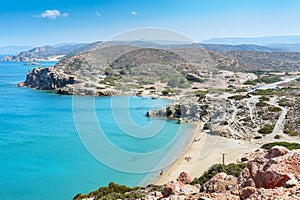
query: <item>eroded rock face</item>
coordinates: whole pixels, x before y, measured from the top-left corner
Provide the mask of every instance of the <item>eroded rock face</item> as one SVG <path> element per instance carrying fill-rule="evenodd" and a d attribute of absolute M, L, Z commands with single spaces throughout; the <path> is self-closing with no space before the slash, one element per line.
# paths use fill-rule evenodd
<path fill-rule="evenodd" d="M 75 78 L 74 76 L 63 74 L 53 68 L 55 67 L 50 67 L 46 68 L 35 68 L 31 71 L 27 73 L 26 79 L 23 85 L 24 86 L 30 87 L 42 90 L 54 90 L 60 88 L 62 88 L 69 84 L 74 84 L 75 82 Z"/>
<path fill-rule="evenodd" d="M 272 189 L 278 187 L 284 187 L 287 181 L 295 179 L 300 180 L 300 150 L 289 151 L 284 148 L 273 147 L 266 155 L 265 157 L 271 157 L 269 160 L 261 157 L 252 161 L 248 163 L 248 168 L 250 172 L 250 175 L 254 182 L 257 188 L 261 188 Z"/>
<path fill-rule="evenodd" d="M 166 107 L 159 110 L 152 110 L 147 112 L 146 116 L 151 117 L 166 117 L 173 120 L 178 120 L 178 123 L 194 122 L 205 121 L 205 122 L 209 120 L 211 115 L 208 110 L 209 107 L 206 101 L 207 100 L 201 100 L 203 101 L 199 102 L 199 98 L 195 96 L 185 96 L 176 101 L 171 104 L 166 106 Z"/>
<path fill-rule="evenodd" d="M 225 173 L 217 173 L 212 179 L 206 183 L 204 185 L 202 189 L 206 192 L 211 193 L 216 192 L 218 193 L 225 192 L 228 190 L 230 190 L 235 189 L 233 188 L 237 186 L 237 180 L 234 176 L 230 175 L 228 175 Z"/>

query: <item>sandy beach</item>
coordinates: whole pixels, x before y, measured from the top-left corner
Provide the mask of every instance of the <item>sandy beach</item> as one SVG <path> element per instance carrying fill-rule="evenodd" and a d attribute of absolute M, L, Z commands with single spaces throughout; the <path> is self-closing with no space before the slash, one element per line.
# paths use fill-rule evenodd
<path fill-rule="evenodd" d="M 231 139 L 209 134 L 202 130 L 203 126 L 203 123 L 198 123 L 194 135 L 194 139 L 186 149 L 184 153 L 162 174 L 155 184 L 164 184 L 168 182 L 177 178 L 181 172 L 187 172 L 192 179 L 201 176 L 208 168 L 214 164 L 221 163 L 223 162 L 223 154 L 225 154 L 225 164 L 227 164 L 238 161 L 248 153 L 253 152 L 261 146 L 250 141 L 246 141 Z M 192 158 L 189 160 L 185 158 Z"/>

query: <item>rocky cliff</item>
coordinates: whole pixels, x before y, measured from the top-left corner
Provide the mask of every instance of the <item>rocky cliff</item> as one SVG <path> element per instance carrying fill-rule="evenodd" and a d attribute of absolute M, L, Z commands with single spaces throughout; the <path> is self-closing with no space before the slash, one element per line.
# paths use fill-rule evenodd
<path fill-rule="evenodd" d="M 70 84 L 74 84 L 75 82 L 75 77 L 73 76 L 62 73 L 59 71 L 54 69 L 54 67 L 49 67 L 47 68 L 35 68 L 29 72 L 27 74 L 25 82 L 20 84 L 20 85 L 24 85 L 30 87 L 31 87 L 42 90 L 57 90 L 61 88 L 65 87 Z"/>

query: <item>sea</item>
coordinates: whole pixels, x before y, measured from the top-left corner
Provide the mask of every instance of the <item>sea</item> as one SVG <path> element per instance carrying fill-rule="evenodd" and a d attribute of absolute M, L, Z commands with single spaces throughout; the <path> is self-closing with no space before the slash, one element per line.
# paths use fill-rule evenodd
<path fill-rule="evenodd" d="M 154 181 L 159 177 L 159 171 L 167 168 L 184 150 L 193 136 L 194 126 L 187 124 L 179 125 L 174 122 L 163 119 L 149 119 L 144 115 L 148 110 L 160 108 L 170 103 L 170 100 L 147 97 L 79 97 L 66 96 L 24 87 L 20 88 L 15 85 L 25 79 L 26 73 L 34 67 L 21 62 L 0 62 L 0 200 L 41 200 L 63 200 L 72 199 L 77 193 L 87 193 L 101 186 L 106 186 L 110 182 L 131 186 L 144 185 Z M 53 66 L 56 62 L 41 62 L 39 67 Z M 80 112 L 89 108 L 92 104 L 93 111 L 86 115 Z"/>

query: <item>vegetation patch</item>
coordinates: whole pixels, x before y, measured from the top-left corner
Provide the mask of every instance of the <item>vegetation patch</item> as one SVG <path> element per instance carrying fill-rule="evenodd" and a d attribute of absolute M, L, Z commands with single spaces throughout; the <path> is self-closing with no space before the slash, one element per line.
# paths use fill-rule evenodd
<path fill-rule="evenodd" d="M 272 75 L 264 76 L 262 76 L 257 79 L 256 78 L 256 82 L 263 82 L 268 84 L 271 83 L 277 82 L 282 80 L 280 76 L 273 74 Z"/>
<path fill-rule="evenodd" d="M 247 85 L 253 85 L 253 86 L 257 85 L 257 82 L 253 80 L 248 80 L 246 81 L 242 84 Z"/>
<path fill-rule="evenodd" d="M 124 185 L 120 185 L 112 182 L 111 181 L 107 187 L 101 187 L 95 191 L 92 192 L 88 194 L 78 194 L 72 199 L 77 200 L 88 198 L 94 198 L 95 200 L 113 199 L 119 199 L 132 198 L 130 199 L 136 198 L 140 198 L 144 196 L 142 195 L 137 193 L 133 193 L 132 190 L 133 191 L 140 189 L 139 187 L 131 188 Z M 132 192 L 131 194 L 128 192 Z"/>
<path fill-rule="evenodd" d="M 271 112 L 280 112 L 283 110 L 281 108 L 274 106 L 272 106 L 267 109 Z"/>
<path fill-rule="evenodd" d="M 174 92 L 170 89 L 168 88 L 160 92 L 164 95 L 168 95 Z"/>
<path fill-rule="evenodd" d="M 208 92 L 208 91 L 197 90 L 196 92 L 195 90 L 195 95 L 200 98 L 204 98 Z"/>
<path fill-rule="evenodd" d="M 275 146 L 281 146 L 285 147 L 290 150 L 299 149 L 300 149 L 300 144 L 298 143 L 281 142 L 280 142 L 271 142 L 273 143 L 268 143 L 261 146 L 261 148 L 268 150 Z"/>
<path fill-rule="evenodd" d="M 273 129 L 274 129 L 274 125 L 272 124 L 268 124 L 266 125 L 262 128 L 258 130 L 258 133 L 262 134 L 266 135 L 264 134 L 268 134 L 272 133 Z"/>
<path fill-rule="evenodd" d="M 256 106 L 259 107 L 264 107 L 269 106 L 267 105 L 269 104 L 264 101 L 258 101 L 260 102 L 256 103 Z"/>
<path fill-rule="evenodd" d="M 265 96 L 261 96 L 260 99 L 262 101 L 270 101 L 270 98 Z"/>
<path fill-rule="evenodd" d="M 286 129 L 283 131 L 286 135 L 287 134 L 290 136 L 297 136 L 298 134 L 298 133 L 290 129 Z"/>
<path fill-rule="evenodd" d="M 228 99 L 241 100 L 245 98 L 247 98 L 243 95 L 236 95 L 228 97 Z"/>
<path fill-rule="evenodd" d="M 199 77 L 198 77 L 188 74 L 187 76 L 186 74 L 186 79 L 191 82 L 200 82 L 200 83 L 204 82 L 204 79 L 203 79 Z"/>
<path fill-rule="evenodd" d="M 246 163 L 234 164 L 233 163 L 228 165 L 220 164 L 216 164 L 210 167 L 201 177 L 197 178 L 194 179 L 191 184 L 193 185 L 198 184 L 202 185 L 206 183 L 208 181 L 214 176 L 218 173 L 223 172 L 229 175 L 234 175 L 232 176 L 238 177 L 243 169 L 246 167 Z"/>

